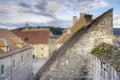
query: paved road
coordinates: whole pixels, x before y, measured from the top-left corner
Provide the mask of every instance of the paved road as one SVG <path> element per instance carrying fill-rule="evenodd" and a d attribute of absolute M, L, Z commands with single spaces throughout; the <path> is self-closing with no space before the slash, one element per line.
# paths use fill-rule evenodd
<path fill-rule="evenodd" d="M 33 61 L 33 75 L 37 72 L 48 59 L 44 59 L 34 58 Z"/>

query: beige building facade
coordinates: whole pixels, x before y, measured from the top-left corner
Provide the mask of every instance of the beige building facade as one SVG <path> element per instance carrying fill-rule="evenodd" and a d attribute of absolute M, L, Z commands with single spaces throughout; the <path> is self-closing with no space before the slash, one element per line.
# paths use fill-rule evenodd
<path fill-rule="evenodd" d="M 34 29 L 26 29 L 22 31 L 14 31 L 14 33 L 27 43 L 32 45 L 33 47 L 33 57 L 45 58 L 49 58 L 49 57 L 52 53 L 53 51 L 50 46 L 52 43 L 50 37 L 53 36 L 53 35 L 49 29 L 47 28 L 42 28 L 36 29 L 38 28 Z"/>

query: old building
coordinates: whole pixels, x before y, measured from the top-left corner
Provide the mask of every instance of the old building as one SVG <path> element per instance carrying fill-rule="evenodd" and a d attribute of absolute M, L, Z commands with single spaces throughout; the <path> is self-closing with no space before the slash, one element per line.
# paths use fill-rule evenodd
<path fill-rule="evenodd" d="M 67 29 L 63 31 L 63 35 L 57 40 L 57 48 L 61 47 L 70 37 L 82 27 L 88 25 L 92 20 L 92 15 L 83 13 L 80 13 L 80 18 L 81 19 L 77 20 L 77 16 L 73 16 L 73 26 L 72 27 Z"/>
<path fill-rule="evenodd" d="M 50 44 L 51 42 L 50 46 L 51 50 L 50 49 L 51 53 L 57 50 L 58 48 L 57 44 L 57 40 L 62 36 L 60 35 L 54 35 L 50 37 Z"/>
<path fill-rule="evenodd" d="M 93 20 L 91 20 L 91 15 L 89 16 L 85 14 L 81 14 L 81 15 L 83 19 L 78 20 L 73 26 L 71 29 L 71 32 L 73 32 L 72 36 L 67 39 L 57 51 L 53 53 L 53 54 L 50 58 L 43 66 L 38 72 L 35 76 L 32 77 L 33 80 L 37 79 L 37 80 L 41 79 L 39 80 L 119 80 L 120 78 L 118 78 L 119 74 L 116 75 L 117 72 L 118 74 L 117 70 L 108 63 L 105 61 L 103 61 L 95 56 L 91 54 L 92 49 L 102 43 L 113 44 L 113 22 L 113 13 L 112 15 L 113 9 L 111 9 L 107 11 Z M 105 66 L 109 66 L 108 67 L 109 74 L 102 70 L 106 70 L 107 71 Z M 89 18 L 86 20 L 84 20 L 86 16 L 87 17 Z M 109 67 L 110 69 L 112 71 L 109 71 Z M 109 76 L 111 76 L 112 75 L 111 79 Z M 102 77 L 100 76 L 101 74 L 102 76 Z M 103 63 L 106 62 L 105 64 Z M 105 75 L 103 74 L 106 73 Z"/>
<path fill-rule="evenodd" d="M 51 49 L 50 45 L 51 47 L 52 43 L 50 37 L 54 36 L 53 35 L 49 29 L 47 28 L 41 28 L 37 29 L 27 29 L 20 31 L 13 31 L 14 33 L 27 43 L 33 45 L 33 56 L 41 58 L 47 58 L 52 54 L 53 50 L 54 49 Z"/>
<path fill-rule="evenodd" d="M 31 46 L 27 44 L 18 37 L 11 32 L 5 29 L 0 29 L 0 80 L 29 80 L 31 78 L 32 74 L 32 48 Z"/>

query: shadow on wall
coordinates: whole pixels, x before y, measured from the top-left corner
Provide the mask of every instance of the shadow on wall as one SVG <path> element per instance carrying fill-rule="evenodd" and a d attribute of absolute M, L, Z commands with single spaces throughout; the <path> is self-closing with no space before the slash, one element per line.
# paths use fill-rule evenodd
<path fill-rule="evenodd" d="M 75 77 L 74 80 L 94 80 L 91 78 L 89 78 L 89 73 L 88 64 L 88 60 L 86 59 L 84 60 L 83 60 L 85 64 L 81 66 L 81 68 L 79 70 L 79 74 L 76 79 Z"/>

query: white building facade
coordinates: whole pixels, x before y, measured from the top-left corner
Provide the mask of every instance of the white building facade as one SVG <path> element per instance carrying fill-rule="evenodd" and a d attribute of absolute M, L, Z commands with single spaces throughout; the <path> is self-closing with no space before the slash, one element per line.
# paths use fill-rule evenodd
<path fill-rule="evenodd" d="M 21 40 L 11 32 L 5 29 L 0 29 L 0 80 L 29 80 L 31 77 L 33 73 L 32 70 L 32 49 L 33 51 L 32 47 Z"/>

